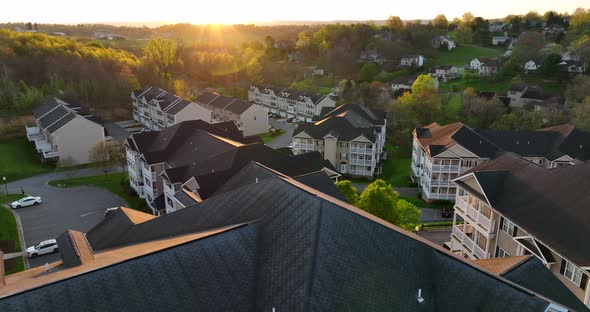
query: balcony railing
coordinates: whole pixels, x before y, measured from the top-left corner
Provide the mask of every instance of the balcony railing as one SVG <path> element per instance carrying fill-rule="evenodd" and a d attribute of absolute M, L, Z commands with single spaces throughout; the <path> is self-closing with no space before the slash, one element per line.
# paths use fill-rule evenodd
<path fill-rule="evenodd" d="M 449 171 L 453 172 L 461 170 L 459 165 L 432 165 L 432 168 L 431 166 L 432 171 Z"/>
<path fill-rule="evenodd" d="M 464 234 L 460 228 L 456 226 L 453 226 L 452 230 L 452 234 L 460 241 L 464 240 L 463 239 Z"/>
<path fill-rule="evenodd" d="M 465 247 L 471 251 L 475 250 L 474 249 L 475 244 L 476 245 L 474 241 L 469 236 L 465 234 L 463 237 L 463 238 L 462 242 Z"/>
<path fill-rule="evenodd" d="M 350 153 L 362 154 L 366 154 L 371 155 L 373 154 L 373 150 L 372 149 L 362 148 L 357 148 L 351 147 L 350 149 Z"/>
<path fill-rule="evenodd" d="M 351 158 L 350 160 L 350 164 L 353 165 L 358 165 L 373 166 L 373 160 L 371 160 L 355 159 Z"/>
<path fill-rule="evenodd" d="M 446 186 L 454 185 L 454 181 L 453 183 L 452 181 L 447 179 L 448 180 L 442 179 L 432 179 L 431 181 L 431 185 Z"/>
<path fill-rule="evenodd" d="M 466 196 L 458 196 L 456 199 L 456 203 L 455 207 L 459 210 L 466 213 L 468 205 L 466 200 Z"/>
<path fill-rule="evenodd" d="M 474 244 L 473 253 L 480 259 L 485 259 L 489 258 L 487 255 L 487 254 L 484 249 L 481 248 L 478 244 Z"/>
<path fill-rule="evenodd" d="M 352 175 L 363 176 L 368 176 L 368 177 L 372 176 L 370 171 L 362 170 L 351 170 L 348 172 Z"/>
<path fill-rule="evenodd" d="M 45 159 L 56 158 L 54 157 L 59 157 L 59 153 L 55 150 L 48 150 L 50 151 L 45 151 L 43 152 L 43 156 Z"/>
<path fill-rule="evenodd" d="M 151 179 L 151 181 L 155 181 L 156 180 L 156 176 L 155 172 L 148 170 L 147 171 L 144 167 L 143 169 L 143 173 L 144 177 L 147 177 Z"/>
<path fill-rule="evenodd" d="M 294 143 L 293 146 L 294 149 L 305 150 L 313 151 L 314 150 L 314 146 L 313 144 L 301 143 Z"/>
<path fill-rule="evenodd" d="M 31 142 L 44 137 L 44 136 L 41 131 L 38 127 L 26 127 L 26 131 L 27 139 Z"/>

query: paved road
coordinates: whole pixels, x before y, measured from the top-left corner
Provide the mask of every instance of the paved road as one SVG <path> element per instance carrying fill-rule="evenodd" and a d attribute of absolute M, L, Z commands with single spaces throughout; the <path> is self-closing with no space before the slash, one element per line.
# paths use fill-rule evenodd
<path fill-rule="evenodd" d="M 281 129 L 285 132 L 280 135 L 267 144 L 268 146 L 276 149 L 288 146 L 292 143 L 292 134 L 296 127 L 295 125 L 288 123 L 283 119 L 278 120 L 276 119 L 269 119 L 269 124 L 274 128 Z"/>
<path fill-rule="evenodd" d="M 46 184 L 51 180 L 67 178 L 70 173 L 62 172 L 56 172 L 17 181 L 7 185 L 9 193 L 20 193 L 22 188 L 28 194 L 42 197 L 43 203 L 37 206 L 21 208 L 16 210 L 22 224 L 24 239 L 24 246 L 31 246 L 43 240 L 55 238 L 68 229 L 80 230 L 86 232 L 102 219 L 105 208 L 123 205 L 125 204 L 120 198 L 105 190 L 93 187 L 84 187 L 64 189 L 51 187 Z M 30 268 L 43 265 L 47 262 L 59 261 L 59 253 L 41 256 L 29 261 Z M 71 175 L 72 177 L 87 176 L 102 174 L 99 168 L 80 169 Z"/>
<path fill-rule="evenodd" d="M 418 235 L 432 242 L 437 245 L 442 246 L 443 246 L 445 242 L 450 241 L 451 230 L 450 228 L 448 229 L 439 229 L 435 230 L 423 231 L 418 232 Z"/>
<path fill-rule="evenodd" d="M 452 216 L 449 218 L 442 217 L 440 209 L 426 208 L 418 208 L 422 211 L 421 218 L 421 222 L 434 222 L 447 221 L 451 221 L 453 220 Z"/>

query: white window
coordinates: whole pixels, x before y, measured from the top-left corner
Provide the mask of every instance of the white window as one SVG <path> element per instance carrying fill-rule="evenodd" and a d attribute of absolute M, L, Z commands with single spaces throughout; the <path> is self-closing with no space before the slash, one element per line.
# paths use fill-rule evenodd
<path fill-rule="evenodd" d="M 510 257 L 510 254 L 506 252 L 506 251 L 499 247 L 497 247 L 497 252 L 496 257 Z"/>
<path fill-rule="evenodd" d="M 514 224 L 508 220 L 504 218 L 503 217 L 501 221 L 502 223 L 501 230 L 511 236 L 514 236 L 515 232 L 515 228 L 516 228 Z"/>
<path fill-rule="evenodd" d="M 346 164 L 341 164 L 341 172 L 344 173 L 346 172 Z"/>
<path fill-rule="evenodd" d="M 583 274 L 581 270 L 571 263 L 564 259 L 563 260 L 565 263 L 564 269 L 562 274 L 580 288 L 582 286 L 581 283 Z"/>

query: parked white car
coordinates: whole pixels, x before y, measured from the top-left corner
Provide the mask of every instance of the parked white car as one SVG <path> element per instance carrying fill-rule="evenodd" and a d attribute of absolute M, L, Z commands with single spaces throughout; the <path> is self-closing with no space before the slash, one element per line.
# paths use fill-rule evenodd
<path fill-rule="evenodd" d="M 32 258 L 37 256 L 51 253 L 56 252 L 58 251 L 58 247 L 57 242 L 54 238 L 49 240 L 43 241 L 38 244 L 34 246 L 29 247 L 26 249 L 27 257 Z"/>
<path fill-rule="evenodd" d="M 42 203 L 41 197 L 37 197 L 29 196 L 16 201 L 15 201 L 11 203 L 11 207 L 14 209 L 29 206 L 36 205 Z"/>

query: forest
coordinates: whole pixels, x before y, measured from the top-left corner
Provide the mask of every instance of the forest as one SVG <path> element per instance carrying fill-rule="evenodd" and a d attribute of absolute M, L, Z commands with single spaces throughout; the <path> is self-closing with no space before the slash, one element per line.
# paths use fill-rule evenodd
<path fill-rule="evenodd" d="M 129 118 L 129 91 L 146 85 L 156 85 L 188 98 L 207 88 L 244 98 L 248 84 L 270 84 L 326 94 L 337 90 L 339 103 L 352 102 L 385 109 L 390 113 L 392 140 L 398 144 L 415 127 L 435 121 L 440 122 L 462 121 L 474 127 L 515 128 L 537 128 L 570 121 L 584 128 L 590 128 L 590 80 L 586 73 L 577 77 L 556 70 L 563 54 L 568 53 L 590 64 L 590 12 L 579 8 L 570 15 L 549 11 L 542 15 L 534 12 L 491 21 L 467 13 L 450 21 L 442 14 L 429 21 L 405 22 L 393 15 L 381 27 L 372 22 L 344 24 L 272 26 L 238 25 L 197 25 L 185 24 L 165 25 L 156 28 L 100 25 L 53 25 L 29 23 L 0 24 L 0 118 L 28 115 L 32 107 L 53 96 L 80 103 L 107 120 Z M 445 46 L 433 49 L 432 41 L 441 36 L 452 38 L 465 51 L 492 51 L 487 53 L 503 53 L 506 48 L 491 47 L 491 37 L 505 35 L 518 39 L 500 73 L 495 78 L 472 78 L 480 84 L 496 86 L 533 81 L 553 89 L 566 98 L 566 110 L 544 111 L 514 111 L 500 105 L 496 99 L 485 100 L 478 96 L 479 91 L 490 91 L 472 84 L 432 87 L 426 75 L 418 80 L 410 92 L 399 97 L 391 94 L 389 84 L 391 80 L 402 76 L 423 74 L 443 60 L 462 60 L 460 52 L 447 51 Z M 423 54 L 427 61 L 423 68 L 399 69 L 399 59 L 407 54 Z M 535 75 L 527 75 L 521 66 L 530 59 L 538 60 L 544 70 Z M 360 59 L 360 55 L 367 51 L 373 51 L 384 58 L 384 62 L 373 62 Z M 327 73 L 319 76 L 310 73 L 318 67 Z M 501 25 L 500 29 L 492 31 L 494 25 Z M 557 30 L 548 35 L 547 28 Z"/>

